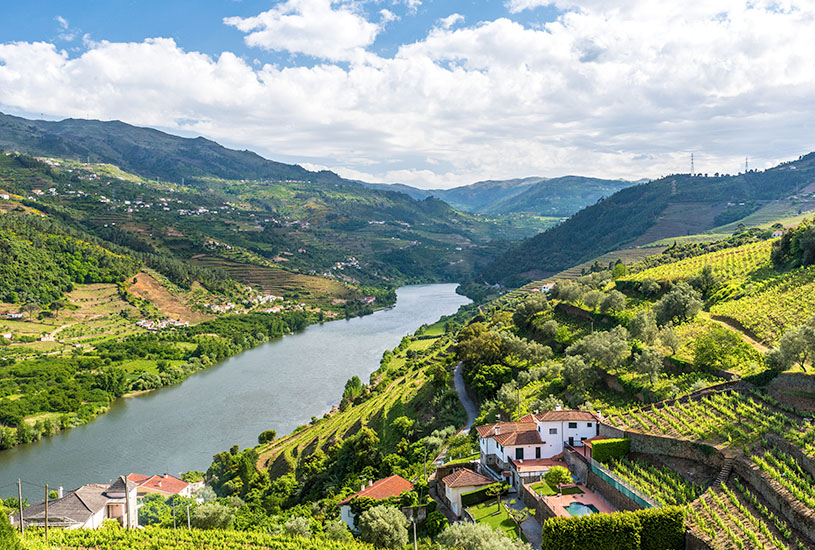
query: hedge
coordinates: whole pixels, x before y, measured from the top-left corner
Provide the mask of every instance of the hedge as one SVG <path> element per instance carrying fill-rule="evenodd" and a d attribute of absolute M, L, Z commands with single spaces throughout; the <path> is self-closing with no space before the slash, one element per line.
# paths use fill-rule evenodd
<path fill-rule="evenodd" d="M 508 485 L 499 482 L 466 493 L 461 493 L 461 504 L 463 507 L 467 507 L 481 503 L 495 497 L 487 493 L 494 486 L 499 485 L 503 487 L 502 495 L 506 494 L 509 488 Z"/>
<path fill-rule="evenodd" d="M 606 462 L 610 459 L 618 459 L 624 457 L 630 451 L 630 439 L 624 438 L 619 438 L 615 439 L 609 439 L 592 441 L 592 459 L 602 463 Z"/>
<path fill-rule="evenodd" d="M 579 517 L 560 517 L 548 519 L 543 523 L 541 550 L 583 550 L 588 547 L 606 550 L 683 550 L 685 545 L 684 511 L 678 505 L 632 512 L 621 512 L 610 514 L 597 514 Z"/>
<path fill-rule="evenodd" d="M 642 528 L 640 533 L 641 539 L 641 550 L 656 550 L 683 549 L 685 545 L 685 526 L 684 522 L 685 512 L 680 506 L 670 506 L 668 507 L 645 509 L 637 512 Z"/>

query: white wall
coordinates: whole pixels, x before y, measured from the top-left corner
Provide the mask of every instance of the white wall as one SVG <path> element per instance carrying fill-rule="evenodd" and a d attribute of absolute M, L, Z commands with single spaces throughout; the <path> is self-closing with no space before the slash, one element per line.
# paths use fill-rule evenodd
<path fill-rule="evenodd" d="M 351 510 L 350 505 L 340 505 L 341 518 L 343 522 L 345 522 L 348 527 L 352 532 L 356 533 L 357 531 L 354 525 L 354 520 L 355 516 Z"/>

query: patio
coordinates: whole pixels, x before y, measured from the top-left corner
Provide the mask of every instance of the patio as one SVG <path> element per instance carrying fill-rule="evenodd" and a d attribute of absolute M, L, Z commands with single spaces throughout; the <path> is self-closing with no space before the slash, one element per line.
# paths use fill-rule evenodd
<path fill-rule="evenodd" d="M 590 490 L 582 484 L 576 484 L 583 493 L 545 496 L 542 497 L 545 504 L 553 511 L 555 515 L 565 517 L 572 517 L 566 507 L 574 503 L 578 503 L 588 506 L 594 506 L 599 513 L 611 513 L 617 511 L 602 496 Z"/>

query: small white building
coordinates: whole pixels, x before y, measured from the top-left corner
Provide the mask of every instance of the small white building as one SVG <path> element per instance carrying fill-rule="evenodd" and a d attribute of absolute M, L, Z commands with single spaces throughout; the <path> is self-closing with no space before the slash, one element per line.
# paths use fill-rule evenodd
<path fill-rule="evenodd" d="M 357 498 L 366 497 L 381 500 L 400 495 L 406 491 L 411 491 L 414 484 L 398 475 L 394 475 L 371 483 L 367 487 L 363 486 L 360 491 L 348 497 L 339 503 L 341 518 L 346 524 L 352 532 L 357 533 L 358 529 L 354 525 L 355 514 L 351 511 L 351 501 Z"/>
<path fill-rule="evenodd" d="M 444 496 L 449 507 L 456 516 L 460 519 L 462 512 L 461 495 L 495 483 L 495 481 L 471 470 L 467 468 L 462 468 L 442 478 L 441 482 L 444 487 Z"/>

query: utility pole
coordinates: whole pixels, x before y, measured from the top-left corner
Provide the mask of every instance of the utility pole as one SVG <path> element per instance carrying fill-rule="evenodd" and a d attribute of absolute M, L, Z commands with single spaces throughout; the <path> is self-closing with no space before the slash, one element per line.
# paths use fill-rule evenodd
<path fill-rule="evenodd" d="M 45 537 L 46 545 L 48 542 L 48 534 L 49 512 L 49 487 L 47 483 L 45 486 Z"/>
<path fill-rule="evenodd" d="M 172 516 L 173 514 L 173 529 L 175 530 L 177 529 L 176 520 L 176 514 L 175 501 L 173 501 Z"/>
<path fill-rule="evenodd" d="M 417 540 L 416 521 L 415 517 L 415 513 L 414 511 L 414 516 L 412 521 L 413 527 L 413 534 L 414 550 L 418 550 Z"/>
<path fill-rule="evenodd" d="M 517 391 L 517 416 L 520 420 L 520 403 L 521 399 L 520 394 L 520 387 Z"/>
<path fill-rule="evenodd" d="M 691 157 L 691 175 L 694 175 L 695 171 L 694 162 L 694 155 L 692 152 Z"/>
<path fill-rule="evenodd" d="M 126 476 L 121 476 L 122 481 L 123 479 L 125 490 L 126 512 L 126 518 L 127 524 L 125 528 L 130 529 L 132 524 L 131 521 L 131 510 L 129 494 L 127 480 Z"/>
<path fill-rule="evenodd" d="M 21 481 L 18 477 L 18 496 L 19 514 L 20 530 L 21 536 L 24 532 L 23 508 L 22 500 Z"/>
<path fill-rule="evenodd" d="M 191 530 L 190 515 L 190 511 L 189 504 L 186 505 L 187 522 L 188 530 Z"/>

